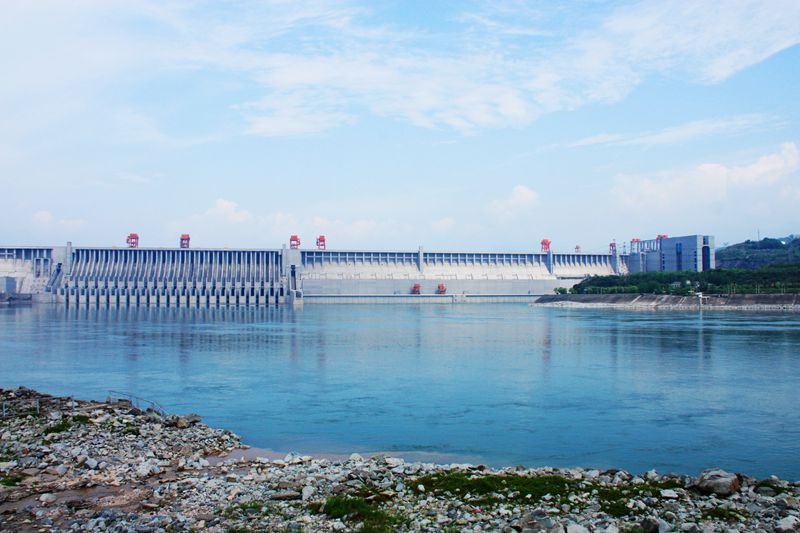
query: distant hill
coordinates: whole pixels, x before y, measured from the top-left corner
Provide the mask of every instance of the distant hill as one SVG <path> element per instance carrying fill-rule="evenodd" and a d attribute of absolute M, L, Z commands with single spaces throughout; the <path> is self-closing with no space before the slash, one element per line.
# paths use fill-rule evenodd
<path fill-rule="evenodd" d="M 778 265 L 800 264 L 800 237 L 792 235 L 785 238 L 765 238 L 760 241 L 754 241 L 748 240 L 742 243 L 732 245 L 716 250 L 716 268 L 725 269 L 757 269 L 765 266 Z"/>

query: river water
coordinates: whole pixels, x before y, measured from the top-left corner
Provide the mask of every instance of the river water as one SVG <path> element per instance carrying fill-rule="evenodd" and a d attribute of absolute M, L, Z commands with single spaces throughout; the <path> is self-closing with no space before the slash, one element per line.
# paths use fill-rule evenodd
<path fill-rule="evenodd" d="M 465 304 L 457 305 L 308 305 L 300 309 L 177 309 L 79 310 L 45 306 L 0 308 L 0 387 L 26 386 L 53 394 L 103 400 L 111 389 L 158 401 L 170 412 L 199 412 L 208 424 L 233 430 L 252 446 L 305 453 L 391 452 L 414 459 L 503 465 L 613 467 L 694 474 L 707 467 L 718 466 L 753 475 L 800 479 L 800 315 L 727 312 L 684 312 L 538 308 L 520 304 Z"/>

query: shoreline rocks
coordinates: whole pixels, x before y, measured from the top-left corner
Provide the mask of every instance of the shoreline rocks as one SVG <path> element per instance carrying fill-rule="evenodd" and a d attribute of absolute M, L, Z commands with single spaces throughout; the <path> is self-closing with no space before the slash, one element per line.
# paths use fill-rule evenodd
<path fill-rule="evenodd" d="M 11 406 L 9 416 L 0 418 L 0 531 L 127 531 L 154 532 L 202 530 L 216 532 L 239 531 L 479 531 L 572 533 L 637 531 L 654 532 L 787 532 L 800 530 L 800 483 L 772 478 L 761 480 L 716 469 L 704 471 L 698 477 L 666 475 L 651 471 L 638 476 L 627 471 L 513 467 L 493 469 L 480 465 L 415 463 L 384 455 L 365 457 L 356 453 L 338 460 L 292 454 L 276 459 L 260 457 L 208 461 L 243 446 L 235 434 L 203 425 L 197 415 L 177 416 L 139 410 L 125 401 L 97 402 L 54 397 L 26 389 L 0 389 L 0 399 Z"/>

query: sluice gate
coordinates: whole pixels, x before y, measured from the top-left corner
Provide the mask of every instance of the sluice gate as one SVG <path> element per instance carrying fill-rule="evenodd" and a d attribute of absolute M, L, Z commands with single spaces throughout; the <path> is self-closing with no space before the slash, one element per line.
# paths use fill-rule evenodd
<path fill-rule="evenodd" d="M 251 306 L 260 307 L 280 304 L 290 297 L 287 291 L 281 252 L 277 250 L 226 250 L 77 248 L 72 251 L 70 268 L 55 291 L 55 298 L 68 306 L 159 307 L 218 307 Z"/>

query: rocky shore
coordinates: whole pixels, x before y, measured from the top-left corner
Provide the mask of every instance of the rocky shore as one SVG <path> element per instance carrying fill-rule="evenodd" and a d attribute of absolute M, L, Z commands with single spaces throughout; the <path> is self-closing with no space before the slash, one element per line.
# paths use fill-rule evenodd
<path fill-rule="evenodd" d="M 774 478 L 762 480 L 714 469 L 695 477 L 660 474 L 652 471 L 638 475 L 621 470 L 601 470 L 514 467 L 496 470 L 484 466 L 413 463 L 382 455 L 367 458 L 355 454 L 341 461 L 290 454 L 281 459 L 255 458 L 223 459 L 226 454 L 242 446 L 237 435 L 203 425 L 197 415 L 177 416 L 137 408 L 126 400 L 80 401 L 44 395 L 28 389 L 1 389 L 0 395 L 5 411 L 0 419 L 0 531 L 85 531 L 154 532 L 206 530 L 216 532 L 267 531 L 466 531 L 575 533 L 588 532 L 787 532 L 800 530 L 800 483 Z"/>
<path fill-rule="evenodd" d="M 702 310 L 764 312 L 800 312 L 800 294 L 746 294 L 691 296 L 659 295 L 649 294 L 556 294 L 540 296 L 531 306 L 570 308 L 610 308 L 640 310 L 673 310 L 696 311 Z"/>

